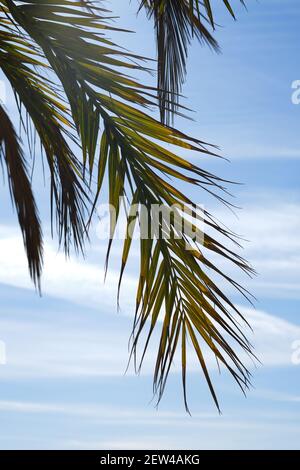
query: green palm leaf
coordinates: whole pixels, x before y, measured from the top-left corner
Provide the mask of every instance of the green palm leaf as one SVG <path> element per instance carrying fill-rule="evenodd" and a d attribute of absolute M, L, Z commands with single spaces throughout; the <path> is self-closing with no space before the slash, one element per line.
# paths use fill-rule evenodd
<path fill-rule="evenodd" d="M 13 14 L 19 15 L 19 8 L 12 2 L 0 2 L 0 4 L 9 4 L 9 10 L 3 5 L 0 24 L 6 20 L 5 28 L 1 27 L 0 42 L 0 66 L 9 81 L 16 96 L 20 112 L 20 117 L 27 133 L 30 135 L 28 121 L 23 119 L 21 109 L 25 110 L 29 117 L 32 125 L 39 138 L 48 163 L 51 179 L 51 196 L 56 208 L 57 226 L 59 230 L 59 237 L 68 253 L 71 240 L 73 240 L 76 248 L 82 248 L 84 236 L 84 213 L 87 197 L 81 175 L 81 166 L 71 149 L 69 142 L 72 136 L 68 130 L 72 128 L 68 106 L 62 101 L 54 83 L 47 78 L 49 66 L 46 61 L 44 55 L 32 37 L 16 27 L 16 19 Z"/>
<path fill-rule="evenodd" d="M 218 52 L 220 49 L 210 30 L 214 31 L 216 25 L 213 13 L 212 5 L 210 0 L 140 0 L 140 9 L 144 7 L 149 17 L 154 19 L 156 33 L 158 64 L 158 82 L 160 109 L 161 121 L 169 125 L 178 109 L 180 93 L 186 76 L 186 64 L 189 45 L 194 37 L 204 44 L 208 45 L 214 50 Z M 224 5 L 233 18 L 236 18 L 231 4 L 233 2 L 226 0 L 220 0 Z M 244 5 L 244 0 L 239 1 Z"/>
<path fill-rule="evenodd" d="M 0 160 L 4 159 L 6 165 L 11 194 L 16 207 L 19 223 L 22 231 L 24 243 L 27 254 L 30 274 L 36 284 L 40 287 L 40 279 L 42 268 L 43 252 L 42 233 L 38 214 L 34 197 L 32 192 L 31 185 L 27 172 L 24 156 L 18 139 L 13 126 L 8 116 L 0 105 Z"/>
<path fill-rule="evenodd" d="M 237 323 L 242 315 L 206 272 L 211 271 L 222 277 L 247 297 L 248 293 L 209 260 L 209 254 L 219 255 L 251 275 L 252 270 L 244 260 L 226 247 L 226 240 L 233 240 L 233 234 L 221 227 L 208 212 L 204 211 L 177 188 L 179 180 L 216 196 L 220 201 L 224 201 L 224 181 L 180 156 L 182 149 L 213 156 L 214 148 L 171 127 L 167 126 L 150 116 L 147 109 L 156 102 L 157 90 L 139 83 L 127 74 L 135 70 L 145 70 L 144 58 L 125 52 L 106 36 L 113 33 L 106 11 L 93 3 L 68 0 L 21 1 L 1 0 L 2 12 L 0 27 L 0 65 L 37 133 L 47 160 L 51 178 L 51 196 L 56 205 L 56 217 L 60 238 L 67 252 L 72 242 L 81 249 L 106 176 L 108 180 L 109 201 L 116 209 L 117 219 L 120 215 L 119 201 L 124 195 L 129 202 L 128 226 L 134 222 L 141 225 L 143 207 L 148 208 L 150 215 L 152 206 L 161 205 L 170 208 L 176 203 L 178 213 L 187 212 L 196 214 L 206 227 L 202 230 L 191 223 L 188 215 L 184 215 L 185 224 L 190 230 L 182 232 L 173 218 L 169 220 L 165 217 L 159 219 L 159 234 L 170 231 L 172 237 L 140 238 L 140 273 L 132 340 L 132 352 L 138 370 L 141 366 L 154 330 L 161 331 L 154 374 L 154 390 L 160 399 L 164 391 L 167 378 L 181 338 L 182 377 L 186 407 L 187 341 L 192 344 L 214 400 L 218 407 L 217 398 L 206 366 L 203 345 L 207 346 L 232 375 L 243 391 L 249 384 L 249 374 L 235 350 L 234 344 L 251 355 L 251 347 Z M 119 288 L 130 255 L 131 239 L 129 234 L 124 243 Z M 35 277 L 40 277 L 39 265 L 34 259 L 37 255 L 26 249 Z M 117 222 L 112 219 L 107 256 L 107 265 Z M 145 334 L 143 351 L 138 361 L 138 345 Z M 72 150 L 80 141 L 82 159 Z M 194 242 L 194 232 L 203 237 L 203 245 Z M 11 182 L 17 182 L 17 170 L 14 176 L 9 166 Z M 209 2 L 205 2 L 207 18 L 212 22 L 208 8 Z M 22 168 L 22 153 L 15 154 Z M 30 193 L 28 188 L 26 199 L 29 212 Z M 195 24 L 200 35 L 200 15 Z M 24 216 L 20 223 L 27 229 L 27 220 Z M 36 234 L 39 226 L 37 215 L 35 219 Z M 14 194 L 16 204 L 20 204 L 18 194 Z M 200 36 L 210 41 L 203 31 Z"/>

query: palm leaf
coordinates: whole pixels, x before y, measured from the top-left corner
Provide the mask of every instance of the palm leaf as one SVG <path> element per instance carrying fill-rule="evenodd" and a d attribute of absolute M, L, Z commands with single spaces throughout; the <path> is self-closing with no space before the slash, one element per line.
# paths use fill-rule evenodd
<path fill-rule="evenodd" d="M 140 239 L 141 262 L 132 340 L 132 352 L 138 371 L 141 366 L 154 330 L 162 328 L 154 374 L 154 390 L 161 400 L 180 337 L 181 341 L 182 374 L 185 402 L 187 407 L 186 389 L 187 341 L 191 341 L 213 397 L 218 407 L 216 395 L 205 363 L 203 344 L 207 346 L 230 373 L 243 390 L 249 385 L 249 374 L 235 351 L 234 344 L 251 355 L 251 347 L 238 325 L 242 315 L 208 275 L 208 271 L 216 273 L 247 297 L 248 293 L 209 260 L 209 254 L 219 255 L 251 275 L 252 270 L 244 260 L 226 247 L 226 240 L 232 240 L 234 235 L 219 225 L 208 212 L 201 209 L 187 196 L 177 189 L 176 185 L 180 180 L 214 195 L 224 202 L 225 181 L 180 156 L 182 149 L 213 156 L 215 148 L 160 122 L 149 115 L 147 109 L 155 103 L 157 90 L 139 83 L 128 75 L 129 71 L 144 70 L 144 58 L 125 52 L 106 37 L 113 32 L 106 12 L 91 2 L 61 1 L 0 1 L 3 8 L 3 21 L 1 25 L 0 65 L 29 116 L 38 134 L 47 158 L 52 184 L 52 194 L 56 203 L 58 229 L 67 251 L 72 239 L 77 246 L 82 246 L 85 234 L 85 215 L 88 208 L 90 221 L 107 174 L 110 202 L 116 209 L 117 218 L 120 214 L 119 198 L 125 196 L 130 203 L 128 222 L 137 221 L 140 225 L 143 216 L 141 208 L 146 207 L 150 218 L 152 205 L 164 205 L 167 209 L 176 204 L 178 212 L 186 211 L 197 216 L 205 225 L 205 230 L 195 227 L 186 214 L 184 218 L 189 230 L 183 232 L 172 217 L 169 222 L 165 216 L 159 222 L 159 233 L 164 234 L 167 228 L 173 236 L 167 239 L 161 236 Z M 121 269 L 120 284 L 130 254 L 131 240 L 127 235 L 124 245 Z M 82 159 L 77 158 L 71 148 L 80 136 Z M 107 265 L 117 222 L 112 219 L 110 239 L 107 254 Z M 194 231 L 204 237 L 203 247 L 194 242 Z M 138 362 L 138 345 L 146 332 L 145 344 Z M 89 208 L 89 195 L 95 191 L 93 206 Z M 49 67 L 51 80 L 44 80 Z"/>
<path fill-rule="evenodd" d="M 186 65 L 188 53 L 188 49 L 192 39 L 196 37 L 201 43 L 209 45 L 212 49 L 219 52 L 219 46 L 209 29 L 214 30 L 216 25 L 210 0 L 198 1 L 200 0 L 140 0 L 140 9 L 145 8 L 150 19 L 153 18 L 156 32 L 157 51 L 158 61 L 158 83 L 159 97 L 161 121 L 169 125 L 178 109 L 180 95 L 186 75 Z M 221 1 L 234 19 L 235 17 L 234 12 L 230 1 L 226 0 Z M 244 5 L 244 0 L 239 1 Z"/>
<path fill-rule="evenodd" d="M 0 24 L 5 20 L 9 22 L 0 32 L 0 65 L 10 84 L 16 96 L 20 112 L 20 117 L 27 135 L 30 135 L 28 120 L 22 118 L 22 109 L 24 108 L 29 117 L 42 145 L 42 149 L 46 156 L 51 178 L 51 196 L 56 208 L 56 217 L 60 240 L 68 253 L 70 243 L 74 240 L 75 248 L 82 248 L 84 237 L 84 212 L 87 198 L 81 176 L 81 166 L 72 151 L 68 142 L 70 135 L 67 129 L 71 124 L 69 120 L 68 109 L 61 99 L 54 85 L 47 77 L 49 67 L 42 53 L 30 36 L 26 35 L 16 26 L 15 19 L 12 14 L 16 8 L 13 3 L 10 10 L 2 6 L 2 16 L 0 20 Z M 29 145 L 32 154 L 35 150 Z"/>
<path fill-rule="evenodd" d="M 11 194 L 13 200 L 16 208 L 19 222 L 22 232 L 29 265 L 29 271 L 32 278 L 38 287 L 40 287 L 40 279 L 42 267 L 43 254 L 42 233 L 38 214 L 35 201 L 28 176 L 24 156 L 20 144 L 12 124 L 4 109 L 0 105 L 0 160 L 4 159 L 6 165 Z"/>

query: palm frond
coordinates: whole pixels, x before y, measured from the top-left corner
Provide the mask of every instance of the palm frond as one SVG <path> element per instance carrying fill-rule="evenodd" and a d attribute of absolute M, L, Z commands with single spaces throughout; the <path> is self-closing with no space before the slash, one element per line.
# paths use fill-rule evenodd
<path fill-rule="evenodd" d="M 154 389 L 160 401 L 163 394 L 180 335 L 182 335 L 184 359 L 187 339 L 191 340 L 217 406 L 218 402 L 207 370 L 198 335 L 213 352 L 220 363 L 226 367 L 243 390 L 249 386 L 249 374 L 230 344 L 231 339 L 251 356 L 251 347 L 240 328 L 237 320 L 244 317 L 205 272 L 209 270 L 218 274 L 248 298 L 247 292 L 209 261 L 208 254 L 214 253 L 232 262 L 247 273 L 251 274 L 252 270 L 243 259 L 232 252 L 205 231 L 199 238 L 203 238 L 203 247 L 194 243 L 189 231 L 183 232 L 178 228 L 174 220 L 164 217 L 159 223 L 159 233 L 163 234 L 167 231 L 172 234 L 170 238 L 148 236 L 140 239 L 140 276 L 136 302 L 136 310 L 133 331 L 132 351 L 137 369 L 140 370 L 150 339 L 155 328 L 160 328 L 159 317 L 164 317 L 154 376 Z M 106 117 L 102 137 L 99 172 L 99 191 L 103 180 L 104 166 L 108 166 L 110 194 L 110 204 L 116 207 L 125 190 L 124 180 L 128 181 L 131 195 L 126 193 L 132 207 L 147 207 L 150 219 L 153 207 L 178 207 L 178 211 L 184 211 L 189 214 L 197 212 L 197 219 L 202 220 L 207 229 L 231 240 L 233 235 L 215 222 L 209 213 L 203 211 L 171 183 L 166 181 L 167 176 L 176 181 L 181 180 L 210 192 L 212 188 L 222 190 L 222 181 L 154 142 L 152 138 L 202 153 L 211 154 L 202 142 L 194 141 L 174 130 L 163 126 L 142 112 L 122 103 L 108 101 L 107 105 L 117 117 Z M 127 235 L 124 244 L 119 287 L 128 260 L 132 239 Z M 137 364 L 137 344 L 148 328 L 141 363 Z M 136 221 L 140 222 L 143 217 L 141 210 L 136 210 L 128 214 L 128 228 Z M 184 221 L 192 234 L 200 230 L 195 226 L 189 226 L 188 216 Z M 111 226 L 111 238 L 113 238 L 116 221 Z M 181 364 L 184 372 L 186 360 Z"/>
<path fill-rule="evenodd" d="M 213 156 L 214 148 L 154 119 L 146 110 L 155 103 L 157 90 L 139 83 L 128 75 L 128 71 L 144 70 L 144 58 L 126 52 L 106 37 L 114 31 L 106 11 L 91 2 L 42 0 L 20 1 L 0 0 L 8 26 L 0 25 L 0 65 L 29 115 L 42 143 L 50 170 L 53 197 L 56 203 L 58 228 L 68 250 L 71 229 L 76 244 L 80 246 L 84 238 L 86 206 L 91 191 L 96 187 L 90 218 L 97 203 L 106 174 L 108 175 L 109 201 L 120 215 L 119 198 L 125 195 L 132 206 L 147 207 L 150 215 L 152 205 L 163 205 L 168 208 L 178 205 L 180 211 L 196 212 L 205 225 L 203 246 L 194 243 L 193 236 L 180 230 L 172 218 L 169 223 L 164 217 L 159 223 L 159 232 L 163 234 L 167 227 L 173 235 L 170 239 L 146 237 L 140 239 L 141 263 L 133 331 L 132 354 L 137 358 L 137 346 L 145 332 L 149 327 L 139 368 L 148 347 L 153 330 L 159 328 L 158 317 L 163 317 L 161 336 L 154 375 L 154 389 L 160 399 L 163 393 L 178 343 L 181 336 L 182 376 L 186 406 L 186 393 L 187 341 L 191 341 L 216 404 L 217 400 L 206 365 L 201 340 L 230 372 L 243 390 L 249 385 L 249 375 L 232 346 L 233 342 L 251 355 L 251 348 L 238 324 L 242 315 L 208 275 L 209 270 L 221 276 L 246 297 L 246 292 L 209 260 L 209 254 L 218 255 L 251 275 L 252 270 L 244 260 L 226 247 L 226 240 L 233 240 L 233 235 L 218 224 L 209 213 L 199 207 L 175 186 L 180 181 L 197 187 L 224 201 L 224 181 L 178 155 L 182 149 Z M 126 237 L 121 268 L 120 286 L 131 248 L 131 237 Z M 70 148 L 80 136 L 82 160 L 76 157 Z M 141 209 L 129 212 L 129 221 L 141 221 Z M 115 230 L 115 223 L 112 219 L 107 264 Z M 56 77 L 52 80 L 44 81 L 48 65 Z M 191 224 L 191 232 L 199 230 Z"/>
<path fill-rule="evenodd" d="M 141 0 L 139 9 L 145 8 L 150 19 L 153 18 L 156 32 L 157 51 L 158 63 L 158 87 L 161 121 L 168 125 L 173 122 L 174 116 L 178 110 L 179 100 L 182 87 L 186 77 L 186 67 L 189 45 L 194 37 L 200 41 L 200 43 L 209 45 L 212 49 L 219 52 L 219 46 L 209 29 L 214 30 L 216 25 L 213 13 L 212 5 L 210 0 L 198 1 L 200 0 Z M 221 1 L 234 19 L 235 17 L 234 12 L 230 1 L 226 0 Z M 244 5 L 244 0 L 239 1 Z"/>
<path fill-rule="evenodd" d="M 8 178 L 12 199 L 16 208 L 19 222 L 22 231 L 24 243 L 27 254 L 30 275 L 37 286 L 40 287 L 40 281 L 43 259 L 43 253 L 42 232 L 38 213 L 29 178 L 27 172 L 24 156 L 18 139 L 13 126 L 8 116 L 1 105 L 0 107 L 0 160 L 4 160 L 6 166 Z"/>
<path fill-rule="evenodd" d="M 17 19 L 11 14 L 18 8 L 12 4 L 10 10 L 3 8 L 0 22 L 7 21 L 6 27 L 0 30 L 0 65 L 10 84 L 15 94 L 20 112 L 20 118 L 27 134 L 30 133 L 28 120 L 23 118 L 22 109 L 26 111 L 41 142 L 42 150 L 45 154 L 50 172 L 51 182 L 51 197 L 56 207 L 55 211 L 60 240 L 67 253 L 72 241 L 78 250 L 83 247 L 85 233 L 84 222 L 84 215 L 87 197 L 81 175 L 81 166 L 71 149 L 68 140 L 72 137 L 67 128 L 72 127 L 68 113 L 68 108 L 63 102 L 53 83 L 47 76 L 49 67 L 40 49 L 31 37 L 22 32 L 20 23 L 16 26 Z M 30 148 L 32 154 L 34 149 Z"/>

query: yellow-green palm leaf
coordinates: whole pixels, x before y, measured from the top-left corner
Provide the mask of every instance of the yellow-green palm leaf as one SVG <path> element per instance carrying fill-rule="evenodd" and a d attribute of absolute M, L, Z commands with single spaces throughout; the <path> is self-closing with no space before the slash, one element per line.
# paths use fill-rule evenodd
<path fill-rule="evenodd" d="M 140 8 L 145 8 L 149 17 L 154 19 L 157 43 L 158 67 L 158 83 L 161 121 L 170 124 L 178 110 L 179 98 L 186 74 L 186 64 L 189 45 L 194 37 L 204 44 L 208 45 L 214 50 L 219 52 L 219 46 L 212 33 L 215 29 L 216 24 L 213 12 L 213 6 L 211 0 L 140 0 Z M 219 0 L 225 7 L 233 18 L 235 18 L 232 0 Z M 244 0 L 239 1 L 244 5 Z"/>
<path fill-rule="evenodd" d="M 141 365 L 153 331 L 161 329 L 154 375 L 154 390 L 161 399 L 175 353 L 180 340 L 184 394 L 186 402 L 186 387 L 187 341 L 193 345 L 216 405 L 217 399 L 205 362 L 202 344 L 206 344 L 220 363 L 226 367 L 243 390 L 248 386 L 249 375 L 233 345 L 251 354 L 251 348 L 239 326 L 238 320 L 242 317 L 238 310 L 208 275 L 207 270 L 215 272 L 246 296 L 246 292 L 209 260 L 211 254 L 216 254 L 250 274 L 251 270 L 244 260 L 226 247 L 226 239 L 232 239 L 233 235 L 218 224 L 208 212 L 202 210 L 187 196 L 177 189 L 176 184 L 180 181 L 215 195 L 219 200 L 224 200 L 224 181 L 185 159 L 181 154 L 182 150 L 209 155 L 214 155 L 214 148 L 154 119 L 147 110 L 156 102 L 157 90 L 139 83 L 128 75 L 136 69 L 144 70 L 144 59 L 125 52 L 109 39 L 106 33 L 113 34 L 108 15 L 99 2 L 63 0 L 23 1 L 0 0 L 0 66 L 16 94 L 22 119 L 21 105 L 38 136 L 48 163 L 51 180 L 51 195 L 60 239 L 67 253 L 72 242 L 76 248 L 82 248 L 98 197 L 107 175 L 110 201 L 120 214 L 118 205 L 121 196 L 126 196 L 130 206 L 139 208 L 133 211 L 129 209 L 128 222 L 141 222 L 141 206 L 151 209 L 153 205 L 177 206 L 198 214 L 205 226 L 203 246 L 199 246 L 187 232 L 180 233 L 172 218 L 167 224 L 174 237 L 140 238 L 140 273 L 133 330 L 132 351 L 138 369 Z M 0 115 L 1 125 L 6 121 L 12 135 L 8 145 L 14 146 L 14 157 L 19 161 L 12 167 L 7 151 L 6 136 L 2 137 L 4 153 L 16 205 L 22 208 L 20 223 L 23 231 L 31 273 L 34 279 L 40 279 L 42 244 L 39 221 L 25 167 L 24 155 L 7 115 L 1 111 Z M 130 253 L 131 237 L 125 239 L 121 268 L 120 284 Z M 139 362 L 137 362 L 137 346 L 143 332 L 146 332 L 145 345 Z M 20 173 L 26 190 L 21 196 L 15 189 Z M 108 262 L 115 226 L 113 222 L 107 256 Z M 160 232 L 164 233 L 166 220 L 159 221 Z M 27 230 L 30 223 L 32 233 Z"/>

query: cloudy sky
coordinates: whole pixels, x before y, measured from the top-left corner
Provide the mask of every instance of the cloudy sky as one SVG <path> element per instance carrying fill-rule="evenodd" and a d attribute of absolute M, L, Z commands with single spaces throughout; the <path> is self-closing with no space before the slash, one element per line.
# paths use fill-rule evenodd
<path fill-rule="evenodd" d="M 221 7 L 217 8 L 218 36 L 223 54 L 217 55 L 195 44 L 190 51 L 189 76 L 184 90 L 187 105 L 195 109 L 194 122 L 179 120 L 176 125 L 194 136 L 218 145 L 231 162 L 199 157 L 201 165 L 219 175 L 244 184 L 234 187 L 234 203 L 241 207 L 234 214 L 194 189 L 190 194 L 221 220 L 245 238 L 243 255 L 250 260 L 258 274 L 252 281 L 236 272 L 230 272 L 258 298 L 254 309 L 224 285 L 252 325 L 253 333 L 246 331 L 262 364 L 251 366 L 253 387 L 245 399 L 225 372 L 219 375 L 214 363 L 210 364 L 223 415 L 217 413 L 195 360 L 190 359 L 188 387 L 192 417 L 186 415 L 182 401 L 179 369 L 175 362 L 164 399 L 157 410 L 152 399 L 151 373 L 155 356 L 155 340 L 140 376 L 136 376 L 130 368 L 125 375 L 128 356 L 128 340 L 131 328 L 138 256 L 134 249 L 122 289 L 120 313 L 116 307 L 116 284 L 118 277 L 120 246 L 116 243 L 107 280 L 103 283 L 105 242 L 98 239 L 95 226 L 86 259 L 71 257 L 68 263 L 49 235 L 48 196 L 39 174 L 35 175 L 36 194 L 41 202 L 45 235 L 45 267 L 42 286 L 43 296 L 39 297 L 30 282 L 18 226 L 9 200 L 7 184 L 1 188 L 0 259 L 0 357 L 6 352 L 6 364 L 0 365 L 0 411 L 1 417 L 0 448 L 66 448 L 70 449 L 103 448 L 213 448 L 299 448 L 300 428 L 300 327 L 299 307 L 300 289 L 300 138 L 300 107 L 292 103 L 292 82 L 300 78 L 299 61 L 299 35 L 300 9 L 298 0 L 248 0 L 248 12 L 237 4 L 238 21 L 234 22 Z M 148 56 L 154 56 L 153 30 L 142 14 L 136 17 L 136 2 L 114 1 L 107 2 L 122 18 L 122 25 L 137 31 L 132 35 L 117 35 L 114 39 L 127 48 Z M 6 89 L 7 108 L 15 114 L 11 91 Z"/>

